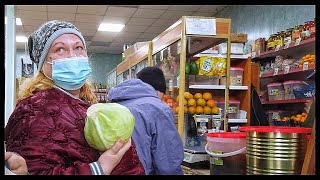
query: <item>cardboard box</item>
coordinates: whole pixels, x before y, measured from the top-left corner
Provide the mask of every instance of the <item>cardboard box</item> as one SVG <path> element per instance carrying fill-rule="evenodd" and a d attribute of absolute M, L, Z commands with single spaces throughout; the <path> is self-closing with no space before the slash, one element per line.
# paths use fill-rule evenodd
<path fill-rule="evenodd" d="M 149 43 L 149 41 L 144 41 L 146 42 L 137 42 L 134 44 L 135 50 L 136 51 Z"/>
<path fill-rule="evenodd" d="M 231 42 L 234 43 L 246 43 L 247 41 L 247 34 L 243 34 L 241 33 L 237 34 L 233 33 L 231 35 Z"/>
<path fill-rule="evenodd" d="M 150 41 L 146 41 L 144 42 L 137 42 L 128 48 L 123 52 L 124 56 L 124 57 L 128 57 L 129 56 L 135 52 L 139 49 L 148 44 L 149 42 Z"/>
<path fill-rule="evenodd" d="M 243 54 L 244 52 L 243 53 L 244 49 L 244 44 L 242 43 L 231 43 L 231 54 Z M 227 43 L 222 43 L 218 45 L 219 54 L 226 54 L 227 52 Z"/>

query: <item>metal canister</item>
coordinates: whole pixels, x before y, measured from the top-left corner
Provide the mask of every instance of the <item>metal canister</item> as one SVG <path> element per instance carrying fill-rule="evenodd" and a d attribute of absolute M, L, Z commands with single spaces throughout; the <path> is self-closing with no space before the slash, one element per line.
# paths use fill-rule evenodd
<path fill-rule="evenodd" d="M 246 171 L 248 175 L 288 175 L 301 174 L 302 167 L 306 151 L 308 136 L 311 132 L 311 128 L 290 127 L 270 126 L 244 126 L 239 128 L 240 131 L 247 131 L 246 140 Z"/>

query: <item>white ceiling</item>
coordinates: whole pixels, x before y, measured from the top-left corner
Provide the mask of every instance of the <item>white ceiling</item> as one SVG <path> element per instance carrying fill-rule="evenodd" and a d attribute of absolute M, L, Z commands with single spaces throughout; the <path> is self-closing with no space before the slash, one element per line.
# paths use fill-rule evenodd
<path fill-rule="evenodd" d="M 87 43 L 89 53 L 98 53 L 121 54 L 123 51 L 123 45 L 143 41 L 149 41 L 158 35 L 183 16 L 185 15 L 204 16 L 213 16 L 219 11 L 227 5 L 17 5 L 16 10 L 16 17 L 21 18 L 23 26 L 16 26 L 16 36 L 21 35 L 28 36 L 42 24 L 47 21 L 56 19 L 70 22 L 80 29 Z M 110 32 L 98 32 L 97 30 L 100 23 L 123 23 L 126 25 L 122 31 L 118 33 Z M 17 43 L 17 49 L 24 49 L 25 47 L 24 43 Z"/>

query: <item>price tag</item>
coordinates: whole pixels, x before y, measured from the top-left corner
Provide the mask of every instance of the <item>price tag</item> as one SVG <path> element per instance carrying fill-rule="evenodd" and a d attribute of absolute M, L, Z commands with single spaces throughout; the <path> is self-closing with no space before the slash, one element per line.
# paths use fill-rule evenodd
<path fill-rule="evenodd" d="M 177 87 L 179 87 L 179 82 L 180 76 L 181 75 L 177 76 Z"/>
<path fill-rule="evenodd" d="M 303 65 L 303 71 L 308 70 L 308 66 L 309 62 L 304 62 Z"/>
<path fill-rule="evenodd" d="M 169 91 L 173 91 L 173 80 L 171 78 L 169 81 Z"/>
<path fill-rule="evenodd" d="M 279 51 L 280 47 L 280 45 L 277 45 L 275 49 L 275 51 Z"/>
<path fill-rule="evenodd" d="M 216 19 L 212 19 L 202 18 L 204 19 L 196 18 L 186 18 L 186 34 L 190 34 L 207 35 L 216 35 Z"/>
<path fill-rule="evenodd" d="M 297 38 L 299 39 L 296 39 L 295 44 L 295 46 L 298 46 L 300 43 L 301 42 L 301 38 Z"/>
<path fill-rule="evenodd" d="M 285 66 L 284 70 L 284 74 L 285 74 L 289 73 L 290 69 L 290 66 L 288 65 L 286 66 Z"/>
<path fill-rule="evenodd" d="M 286 43 L 288 44 L 285 44 L 284 49 L 287 49 L 289 47 L 290 43 Z"/>
<path fill-rule="evenodd" d="M 279 75 L 278 74 L 279 68 L 274 68 L 274 71 L 273 76 Z"/>
<path fill-rule="evenodd" d="M 255 58 L 256 54 L 255 50 L 254 52 L 252 52 L 251 58 Z"/>
<path fill-rule="evenodd" d="M 289 38 L 287 42 L 285 44 L 284 49 L 286 49 L 290 46 L 291 42 L 291 38 Z"/>
<path fill-rule="evenodd" d="M 198 117 L 196 118 L 197 122 L 208 122 L 208 118 L 207 118 Z"/>

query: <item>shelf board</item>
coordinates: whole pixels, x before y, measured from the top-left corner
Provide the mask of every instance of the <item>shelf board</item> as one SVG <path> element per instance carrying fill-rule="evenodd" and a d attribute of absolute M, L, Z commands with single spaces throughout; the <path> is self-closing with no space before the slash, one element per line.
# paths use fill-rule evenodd
<path fill-rule="evenodd" d="M 310 71 L 315 70 L 315 65 L 311 66 L 309 66 L 307 70 L 303 70 L 303 68 L 300 68 L 290 69 L 288 73 L 286 74 L 289 74 L 301 72 Z M 273 75 L 273 71 L 272 73 L 264 73 L 262 76 L 261 74 L 261 78 L 275 77 L 276 76 L 287 75 L 283 72 L 285 71 L 279 71 L 277 75 Z"/>
<path fill-rule="evenodd" d="M 222 90 L 226 88 L 226 86 L 224 85 L 191 85 L 190 84 L 189 89 L 220 89 Z"/>
<path fill-rule="evenodd" d="M 223 55 L 221 54 L 205 53 L 198 53 L 200 54 L 196 54 L 196 55 L 192 57 L 210 56 L 209 57 L 227 58 L 226 57 L 226 56 L 224 53 Z M 230 57 L 230 59 L 247 59 L 251 56 L 247 54 L 248 55 L 240 55 L 232 54 Z"/>
<path fill-rule="evenodd" d="M 305 99 L 299 99 L 285 100 L 269 101 L 265 101 L 261 103 L 263 104 L 283 104 L 298 103 L 305 103 L 309 101 L 313 100 L 313 98 L 303 98 Z"/>
<path fill-rule="evenodd" d="M 229 89 L 232 90 L 248 90 L 248 86 L 229 86 Z"/>
<path fill-rule="evenodd" d="M 293 43 L 290 44 L 288 48 L 285 49 L 284 46 L 280 47 L 278 51 L 272 50 L 264 52 L 259 55 L 257 55 L 254 57 L 252 57 L 252 60 L 256 60 L 268 57 L 273 57 L 285 52 L 294 51 L 297 49 L 295 48 L 299 48 L 311 45 L 315 45 L 316 39 L 314 36 L 313 38 L 305 39 L 307 40 L 302 40 L 299 45 L 295 46 L 295 44 Z"/>
<path fill-rule="evenodd" d="M 228 123 L 247 123 L 247 119 L 228 119 Z"/>
<path fill-rule="evenodd" d="M 221 90 L 226 89 L 226 86 L 224 85 L 191 85 L 190 84 L 189 89 L 206 89 Z M 248 86 L 230 86 L 229 89 L 232 90 L 248 90 Z"/>

